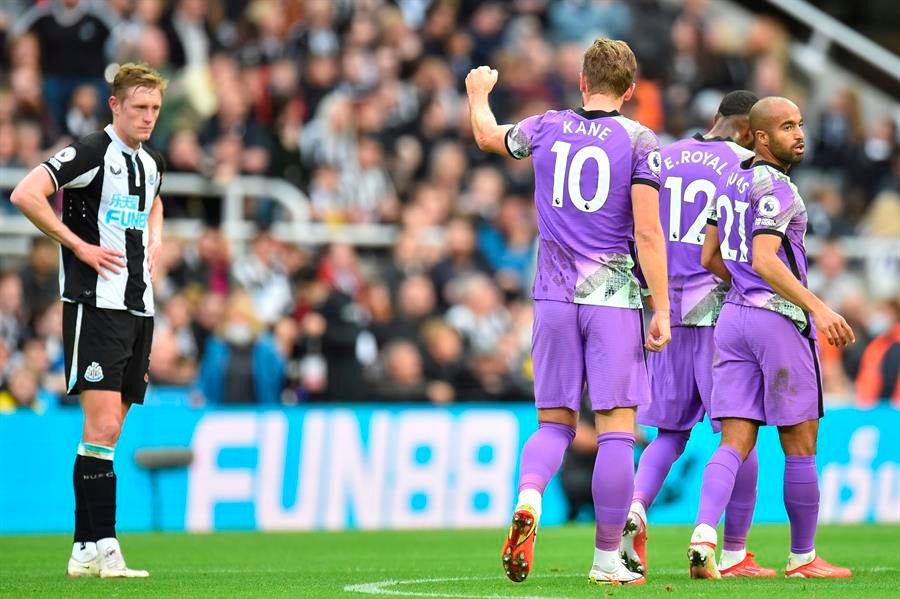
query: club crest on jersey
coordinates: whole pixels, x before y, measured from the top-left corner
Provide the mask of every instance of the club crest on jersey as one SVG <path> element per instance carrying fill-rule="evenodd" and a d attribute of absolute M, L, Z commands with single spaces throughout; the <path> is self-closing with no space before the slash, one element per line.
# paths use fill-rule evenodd
<path fill-rule="evenodd" d="M 661 156 L 659 150 L 654 150 L 648 154 L 647 161 L 648 166 L 653 174 L 659 175 L 661 168 Z"/>
<path fill-rule="evenodd" d="M 778 214 L 781 209 L 780 202 L 776 196 L 769 195 L 764 197 L 760 200 L 759 207 L 759 214 L 768 217 L 772 217 Z"/>
<path fill-rule="evenodd" d="M 121 167 L 116 168 L 114 165 L 109 165 L 109 170 L 112 175 L 117 176 L 122 174 L 123 170 Z"/>
<path fill-rule="evenodd" d="M 86 369 L 84 375 L 84 379 L 89 382 L 94 383 L 101 381 L 104 377 L 103 373 L 102 368 L 97 362 L 92 362 Z"/>
<path fill-rule="evenodd" d="M 57 152 L 57 153 L 52 157 L 61 163 L 69 162 L 75 158 L 76 154 L 76 150 L 73 146 L 69 146 Z"/>

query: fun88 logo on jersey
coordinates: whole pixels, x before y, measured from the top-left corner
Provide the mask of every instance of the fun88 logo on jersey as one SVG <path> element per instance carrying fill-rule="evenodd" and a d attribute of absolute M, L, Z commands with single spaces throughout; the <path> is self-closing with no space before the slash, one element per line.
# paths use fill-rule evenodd
<path fill-rule="evenodd" d="M 105 223 L 108 225 L 115 223 L 124 228 L 140 229 L 142 230 L 146 228 L 148 223 L 148 215 L 139 210 L 139 197 L 135 195 L 118 194 L 114 194 L 110 200 L 109 205 L 105 218 Z"/>

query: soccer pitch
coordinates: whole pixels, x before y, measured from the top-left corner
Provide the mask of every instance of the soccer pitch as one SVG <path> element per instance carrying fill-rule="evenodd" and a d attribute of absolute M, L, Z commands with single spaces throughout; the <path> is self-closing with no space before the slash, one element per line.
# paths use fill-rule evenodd
<path fill-rule="evenodd" d="M 853 579 L 820 581 L 775 579 L 759 580 L 691 581 L 687 576 L 686 549 L 691 527 L 657 527 L 650 530 L 648 562 L 651 570 L 646 586 L 625 588 L 591 586 L 586 579 L 592 556 L 593 526 L 544 528 L 538 536 L 535 571 L 523 585 L 505 580 L 499 558 L 504 530 L 306 533 L 122 534 L 123 548 L 130 565 L 151 570 L 151 578 L 143 580 L 66 579 L 64 572 L 70 546 L 70 536 L 0 537 L 0 596 L 24 596 L 231 597 L 268 596 L 364 598 L 382 596 L 462 598 L 514 597 L 548 598 L 613 596 L 680 597 L 797 597 L 900 597 L 900 525 L 820 526 L 816 542 L 826 560 L 853 568 Z M 787 526 L 761 525 L 751 529 L 750 548 L 762 565 L 782 570 L 787 553 L 789 532 Z"/>

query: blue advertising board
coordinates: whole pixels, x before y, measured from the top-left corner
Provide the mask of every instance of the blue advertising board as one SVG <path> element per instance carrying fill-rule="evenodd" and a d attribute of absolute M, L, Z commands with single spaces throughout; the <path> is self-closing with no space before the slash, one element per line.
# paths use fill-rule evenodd
<path fill-rule="evenodd" d="M 301 407 L 265 410 L 200 410 L 174 405 L 140 406 L 131 411 L 115 455 L 118 484 L 118 525 L 121 530 L 151 530 L 156 508 L 163 530 L 205 531 L 242 529 L 269 530 L 445 528 L 505 526 L 514 500 L 518 457 L 523 443 L 536 427 L 534 409 L 525 403 L 441 408 L 394 406 Z M 823 522 L 900 521 L 900 411 L 880 407 L 870 411 L 832 410 L 821 423 L 818 464 L 822 491 L 820 518 Z M 71 530 L 73 518 L 71 471 L 82 422 L 79 410 L 58 409 L 42 415 L 22 414 L 0 416 L 0 466 L 6 477 L 0 497 L 0 533 L 58 532 Z M 649 515 L 657 523 L 692 523 L 704 465 L 719 440 L 705 425 L 698 427 Z M 756 522 L 786 522 L 781 490 L 783 460 L 775 429 L 764 429 L 760 437 L 760 483 Z M 138 448 L 189 447 L 194 455 L 190 466 L 158 473 L 155 496 L 149 474 L 133 461 Z M 555 480 L 545 493 L 543 524 L 563 523 L 567 505 L 561 486 Z"/>

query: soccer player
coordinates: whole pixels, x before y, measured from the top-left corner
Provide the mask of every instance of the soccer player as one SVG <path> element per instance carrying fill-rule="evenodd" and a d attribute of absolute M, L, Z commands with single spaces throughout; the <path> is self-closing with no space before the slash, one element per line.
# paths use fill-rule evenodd
<path fill-rule="evenodd" d="M 703 249 L 704 262 L 715 272 L 725 268 L 733 280 L 715 330 L 716 360 L 713 368 L 712 417 L 722 422 L 722 442 L 709 461 L 704 472 L 698 516 L 688 553 L 692 578 L 720 578 L 715 553 L 717 542 L 716 526 L 734 491 L 737 473 L 755 445 L 759 425 L 777 426 L 785 455 L 784 500 L 791 525 L 791 548 L 785 573 L 789 577 L 818 578 L 850 577 L 850 569 L 832 566 L 816 555 L 814 545 L 819 499 L 815 453 L 819 420 L 824 414 L 816 328 L 825 334 L 829 343 L 840 348 L 856 340 L 846 321 L 806 288 L 807 266 L 804 238 L 807 225 L 806 207 L 787 171 L 802 160 L 805 147 L 802 116 L 798 107 L 786 98 L 770 97 L 760 100 L 750 111 L 750 127 L 755 137 L 755 158 L 719 180 L 715 207 Z"/>
<path fill-rule="evenodd" d="M 576 419 L 585 383 L 596 418 L 598 449 L 592 487 L 597 522 L 594 558 L 589 580 L 601 584 L 642 584 L 644 576 L 628 571 L 618 554 L 619 544 L 633 490 L 633 447 L 636 408 L 649 400 L 649 383 L 643 356 L 640 288 L 634 272 L 633 250 L 636 242 L 641 267 L 657 303 L 646 348 L 658 352 L 670 341 L 669 312 L 664 240 L 659 219 L 658 197 L 660 158 L 657 139 L 651 131 L 617 112 L 633 94 L 636 58 L 625 42 L 598 38 L 584 55 L 580 84 L 584 106 L 576 110 L 551 111 L 524 119 L 516 125 L 498 125 L 488 104 L 488 95 L 498 79 L 497 71 L 484 66 L 472 70 L 466 78 L 474 136 L 481 150 L 508 154 L 517 159 L 533 156 L 539 245 L 536 274 L 532 292 L 535 312 L 532 345 L 539 428 L 527 441 L 521 455 L 518 500 L 501 557 L 508 577 L 517 583 L 525 579 L 532 568 L 535 534 L 541 513 L 542 492 L 558 468 L 575 434 Z"/>
<path fill-rule="evenodd" d="M 130 405 L 143 403 L 148 380 L 148 368 L 153 329 L 154 304 L 151 277 L 161 249 L 163 208 L 159 193 L 164 167 L 162 157 L 144 143 L 150 136 L 158 117 L 167 81 L 145 65 L 125 64 L 116 72 L 108 102 L 113 116 L 112 124 L 68 146 L 32 170 L 12 192 L 12 201 L 38 228 L 61 244 L 60 291 L 64 304 L 63 323 L 65 359 L 69 393 L 78 394 L 84 415 L 83 431 L 74 465 L 75 519 L 74 544 L 66 573 L 72 577 L 97 576 L 108 578 L 149 576 L 146 571 L 128 569 L 116 537 L 116 478 L 113 468 L 115 446 Z M 63 219 L 56 216 L 46 198 L 63 190 Z"/>
<path fill-rule="evenodd" d="M 673 143 L 662 150 L 660 213 L 666 240 L 672 314 L 672 341 L 666 351 L 648 354 L 648 367 L 650 375 L 652 402 L 638 409 L 638 423 L 658 428 L 658 434 L 642 454 L 635 478 L 634 497 L 622 541 L 622 551 L 629 569 L 646 574 L 647 510 L 655 499 L 671 467 L 683 452 L 692 430 L 708 411 L 712 383 L 713 331 L 731 278 L 725 272 L 721 279 L 702 267 L 701 256 L 709 204 L 715 201 L 716 183 L 723 174 L 737 168 L 742 161 L 752 156 L 753 137 L 749 127 L 749 111 L 758 98 L 749 91 L 739 90 L 727 94 L 720 104 L 712 129 L 707 133 Z M 756 501 L 758 462 L 754 449 L 738 471 L 734 494 L 726 510 L 725 543 L 721 565 L 723 576 L 775 576 L 775 571 L 759 567 L 744 547 Z M 712 421 L 713 429 L 718 432 L 718 422 Z"/>

